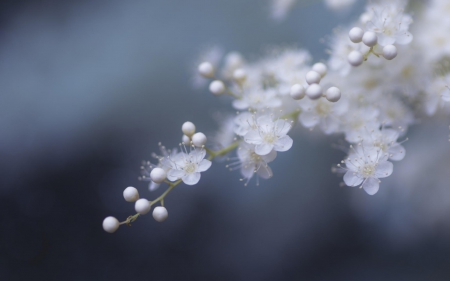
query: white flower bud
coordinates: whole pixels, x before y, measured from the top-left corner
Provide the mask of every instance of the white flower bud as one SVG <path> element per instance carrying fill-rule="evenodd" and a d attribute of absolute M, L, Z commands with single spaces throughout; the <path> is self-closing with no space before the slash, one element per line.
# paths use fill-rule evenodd
<path fill-rule="evenodd" d="M 198 67 L 198 71 L 203 77 L 208 78 L 213 78 L 214 76 L 214 67 L 211 63 L 207 62 L 202 62 Z"/>
<path fill-rule="evenodd" d="M 131 187 L 127 187 L 123 192 L 123 195 L 124 199 L 128 202 L 134 202 L 139 199 L 139 194 L 137 189 L 133 187 L 129 186 Z"/>
<path fill-rule="evenodd" d="M 191 140 L 190 137 L 186 136 L 188 135 L 183 135 L 182 138 L 182 143 L 186 145 L 189 145 Z"/>
<path fill-rule="evenodd" d="M 156 221 L 161 222 L 165 221 L 168 217 L 168 213 L 166 208 L 161 206 L 159 206 L 155 208 L 152 214 L 153 217 Z"/>
<path fill-rule="evenodd" d="M 313 84 L 317 84 L 320 83 L 321 77 L 321 75 L 315 71 L 308 71 L 306 75 L 306 81 L 309 85 Z"/>
<path fill-rule="evenodd" d="M 316 84 L 311 84 L 306 90 L 306 94 L 310 99 L 314 100 L 319 99 L 322 95 L 322 88 L 320 85 Z"/>
<path fill-rule="evenodd" d="M 247 74 L 245 70 L 240 68 L 238 69 L 236 69 L 233 73 L 233 77 L 236 81 L 241 82 L 245 81 L 247 77 Z"/>
<path fill-rule="evenodd" d="M 386 45 L 383 49 L 383 57 L 388 60 L 390 60 L 394 59 L 397 55 L 397 48 L 393 45 Z"/>
<path fill-rule="evenodd" d="M 143 215 L 147 214 L 150 211 L 151 207 L 151 206 L 148 200 L 146 199 L 140 199 L 136 201 L 135 206 L 135 211 L 140 214 Z"/>
<path fill-rule="evenodd" d="M 119 221 L 114 217 L 110 216 L 105 218 L 102 224 L 104 230 L 109 233 L 114 233 L 119 227 Z"/>
<path fill-rule="evenodd" d="M 326 76 L 327 72 L 327 66 L 323 63 L 317 63 L 312 66 L 312 70 L 320 74 L 322 78 Z"/>
<path fill-rule="evenodd" d="M 166 172 L 164 169 L 157 167 L 153 169 L 150 174 L 150 177 L 152 181 L 159 184 L 163 182 L 166 178 Z"/>
<path fill-rule="evenodd" d="M 215 95 L 220 95 L 224 93 L 225 91 L 225 86 L 223 82 L 219 80 L 215 80 L 210 83 L 209 88 L 210 92 L 214 94 Z"/>
<path fill-rule="evenodd" d="M 186 121 L 182 126 L 182 132 L 187 136 L 192 136 L 195 132 L 196 128 L 194 124 L 192 122 Z"/>
<path fill-rule="evenodd" d="M 371 31 L 368 31 L 364 33 L 362 40 L 365 45 L 369 47 L 372 47 L 376 45 L 378 40 L 376 33 L 375 33 Z"/>
<path fill-rule="evenodd" d="M 299 100 L 303 98 L 305 95 L 305 90 L 303 86 L 299 84 L 294 84 L 291 88 L 290 92 L 290 96 L 295 100 Z"/>
<path fill-rule="evenodd" d="M 325 96 L 328 101 L 332 102 L 336 102 L 340 99 L 341 95 L 341 91 L 336 87 L 330 87 L 326 92 Z"/>
<path fill-rule="evenodd" d="M 361 28 L 357 27 L 353 27 L 349 32 L 349 37 L 352 42 L 356 43 L 360 43 L 362 40 L 364 35 L 364 31 Z"/>
<path fill-rule="evenodd" d="M 362 64 L 364 59 L 362 54 L 361 53 L 361 52 L 354 50 L 348 56 L 348 61 L 351 65 L 356 67 L 361 65 Z"/>
<path fill-rule="evenodd" d="M 206 144 L 207 138 L 203 133 L 199 132 L 195 134 L 194 134 L 192 138 L 192 140 L 193 144 L 197 147 L 201 147 Z"/>

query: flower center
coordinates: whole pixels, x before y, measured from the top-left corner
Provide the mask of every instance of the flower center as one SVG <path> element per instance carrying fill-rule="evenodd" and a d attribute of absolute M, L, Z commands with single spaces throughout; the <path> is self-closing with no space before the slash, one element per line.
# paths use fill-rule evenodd
<path fill-rule="evenodd" d="M 253 163 L 259 163 L 261 160 L 261 156 L 252 151 L 250 154 L 250 158 Z"/>
<path fill-rule="evenodd" d="M 188 165 L 187 163 L 183 169 L 187 174 L 189 174 L 195 172 L 196 168 L 196 164 L 194 163 L 188 163 Z"/>
<path fill-rule="evenodd" d="M 330 110 L 330 103 L 328 102 L 319 102 L 316 106 L 316 111 L 319 115 L 323 116 L 327 116 L 329 114 Z"/>
<path fill-rule="evenodd" d="M 364 178 L 372 177 L 375 172 L 375 166 L 373 165 L 368 164 L 364 165 L 361 169 L 361 172 Z"/>
<path fill-rule="evenodd" d="M 268 133 L 264 135 L 263 138 L 266 143 L 273 144 L 277 138 L 275 134 L 273 133 Z"/>

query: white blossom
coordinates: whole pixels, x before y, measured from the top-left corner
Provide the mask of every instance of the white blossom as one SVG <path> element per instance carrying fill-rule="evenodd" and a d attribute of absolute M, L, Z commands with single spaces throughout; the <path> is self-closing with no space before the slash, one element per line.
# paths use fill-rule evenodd
<path fill-rule="evenodd" d="M 263 115 L 258 118 L 256 124 L 257 128 L 248 132 L 244 138 L 245 142 L 255 145 L 255 153 L 259 155 L 266 155 L 270 153 L 273 149 L 280 152 L 289 150 L 292 147 L 293 141 L 287 134 L 291 128 L 291 125 L 288 121 L 281 119 L 274 121 L 270 115 Z"/>
<path fill-rule="evenodd" d="M 393 170 L 393 164 L 387 160 L 386 155 L 378 148 L 361 146 L 357 146 L 357 148 L 353 150 L 345 161 L 344 160 L 347 170 L 344 176 L 344 181 L 347 186 L 360 186 L 370 195 L 375 195 L 378 191 L 380 182 L 379 178 L 384 178 L 392 174 Z"/>
<path fill-rule="evenodd" d="M 206 153 L 204 149 L 194 149 L 188 154 L 182 151 L 173 157 L 167 159 L 170 161 L 171 168 L 167 174 L 167 178 L 171 181 L 175 181 L 181 179 L 185 184 L 190 185 L 194 185 L 198 183 L 201 177 L 200 173 L 205 171 L 209 169 L 211 165 L 211 161 L 204 159 Z"/>

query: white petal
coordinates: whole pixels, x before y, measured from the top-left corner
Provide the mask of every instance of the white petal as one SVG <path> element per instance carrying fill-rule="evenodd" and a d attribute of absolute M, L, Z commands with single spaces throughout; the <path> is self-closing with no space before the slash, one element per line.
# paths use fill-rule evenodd
<path fill-rule="evenodd" d="M 307 128 L 311 128 L 315 126 L 319 123 L 320 120 L 318 116 L 317 115 L 310 112 L 302 112 L 299 119 L 303 126 L 304 126 Z"/>
<path fill-rule="evenodd" d="M 378 164 L 377 169 L 375 173 L 375 177 L 380 178 L 382 178 L 387 177 L 391 175 L 393 171 L 393 165 L 391 162 L 387 161 L 383 161 Z"/>
<path fill-rule="evenodd" d="M 397 44 L 402 45 L 406 45 L 410 43 L 413 39 L 413 35 L 409 32 L 402 31 L 401 33 L 397 35 L 396 42 Z"/>
<path fill-rule="evenodd" d="M 262 139 L 258 130 L 251 130 L 253 131 L 249 131 L 244 137 L 245 142 L 250 143 L 248 144 L 253 144 L 258 145 L 262 143 Z"/>
<path fill-rule="evenodd" d="M 253 177 L 254 173 L 254 165 L 249 164 L 247 165 L 244 164 L 241 168 L 241 174 L 245 177 L 243 178 L 249 179 Z"/>
<path fill-rule="evenodd" d="M 197 171 L 199 172 L 203 172 L 207 170 L 211 167 L 212 163 L 212 162 L 206 159 L 204 159 L 198 164 Z"/>
<path fill-rule="evenodd" d="M 267 163 L 272 162 L 276 157 L 277 156 L 277 152 L 274 150 L 273 150 L 268 154 L 260 157 Z"/>
<path fill-rule="evenodd" d="M 382 46 L 391 45 L 395 43 L 396 42 L 396 38 L 391 36 L 388 36 L 382 33 L 380 34 L 379 32 L 378 37 L 378 44 Z"/>
<path fill-rule="evenodd" d="M 261 143 L 263 144 L 256 145 L 255 149 L 255 153 L 259 155 L 265 155 L 269 154 L 272 150 L 274 146 L 270 144 L 265 143 Z"/>
<path fill-rule="evenodd" d="M 285 135 L 277 140 L 274 144 L 274 147 L 276 151 L 280 151 L 281 152 L 289 150 L 292 146 L 293 144 L 293 140 L 287 135 Z"/>
<path fill-rule="evenodd" d="M 181 178 L 185 175 L 185 172 L 182 170 L 171 169 L 167 174 L 167 178 L 171 181 L 175 181 Z"/>
<path fill-rule="evenodd" d="M 149 188 L 150 191 L 154 191 L 158 189 L 160 186 L 160 184 L 155 183 L 152 181 L 150 181 Z"/>
<path fill-rule="evenodd" d="M 280 119 L 275 122 L 276 133 L 279 137 L 283 136 L 287 134 L 291 128 L 291 124 L 284 120 Z"/>
<path fill-rule="evenodd" d="M 195 149 L 189 153 L 189 156 L 193 158 L 190 158 L 195 160 L 192 162 L 198 163 L 205 157 L 206 153 L 207 152 L 203 149 L 197 149 L 199 148 Z"/>
<path fill-rule="evenodd" d="M 348 170 L 350 171 L 347 171 L 343 178 L 344 181 L 347 186 L 356 186 L 360 185 L 363 181 L 363 178 L 359 177 L 357 173 L 353 173 L 355 172 Z"/>
<path fill-rule="evenodd" d="M 402 160 L 405 156 L 405 150 L 403 146 L 399 144 L 396 144 L 389 148 L 388 152 L 391 160 L 398 161 Z"/>
<path fill-rule="evenodd" d="M 195 173 L 186 174 L 186 175 L 182 177 L 182 181 L 187 185 L 194 185 L 198 183 L 200 179 L 201 175 L 199 172 L 193 172 Z"/>
<path fill-rule="evenodd" d="M 262 115 L 264 116 L 260 116 L 257 120 L 257 124 L 262 128 L 267 130 L 263 130 L 265 131 L 271 131 L 274 125 L 274 123 L 272 117 L 268 115 Z"/>
<path fill-rule="evenodd" d="M 266 179 L 271 178 L 273 175 L 271 168 L 267 165 L 263 165 L 265 164 L 261 165 L 257 172 L 257 173 L 261 178 Z"/>
<path fill-rule="evenodd" d="M 373 195 L 377 193 L 379 189 L 379 180 L 376 178 L 371 177 L 366 179 L 362 186 L 366 192 L 370 195 Z"/>
<path fill-rule="evenodd" d="M 382 133 L 385 139 L 388 143 L 395 142 L 396 142 L 399 136 L 399 132 L 393 129 L 386 129 L 382 131 Z"/>

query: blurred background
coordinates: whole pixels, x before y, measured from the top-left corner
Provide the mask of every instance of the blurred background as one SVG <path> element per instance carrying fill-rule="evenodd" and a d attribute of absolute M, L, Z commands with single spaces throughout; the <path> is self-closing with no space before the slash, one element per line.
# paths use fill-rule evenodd
<path fill-rule="evenodd" d="M 289 153 L 280 153 L 273 165 L 274 177 L 257 187 L 254 181 L 244 188 L 238 172 L 229 172 L 223 163 L 215 163 L 196 186 L 179 185 L 165 200 L 170 219 L 159 224 L 149 215 L 141 217 L 130 227 L 121 227 L 114 235 L 104 232 L 101 225 L 103 218 L 112 214 L 121 220 L 134 213 L 134 205 L 123 200 L 122 193 L 126 186 L 135 186 L 143 197 L 154 199 L 163 191 L 148 192 L 147 183 L 138 181 L 141 160 L 151 159 L 151 152 L 158 152 L 158 141 L 172 148 L 180 141 L 182 123 L 190 119 L 202 132 L 213 132 L 218 125 L 212 116 L 219 112 L 233 112 L 228 101 L 215 98 L 204 89 L 193 89 L 191 80 L 198 63 L 197 56 L 208 46 L 219 45 L 226 51 L 239 51 L 248 58 L 257 58 L 269 46 L 299 46 L 310 50 L 315 60 L 326 59 L 326 38 L 337 25 L 348 23 L 364 9 L 361 2 L 350 11 L 340 14 L 330 13 L 319 0 L 300 4 L 284 22 L 277 23 L 269 19 L 269 2 L 260 0 L 167 0 L 119 0 L 9 0 L 0 3 L 0 280 L 370 280 L 450 280 L 450 216 L 448 116 L 423 121 L 408 133 L 406 160 L 395 165 L 393 176 L 383 180 L 379 193 L 372 197 L 356 188 L 338 186 L 342 179 L 331 173 L 331 166 L 343 159 L 344 153 L 331 146 L 341 140 L 298 127 L 293 134 L 294 145 Z"/>

